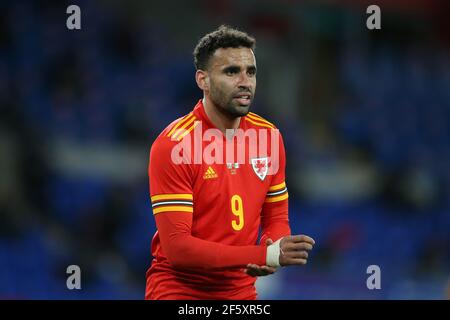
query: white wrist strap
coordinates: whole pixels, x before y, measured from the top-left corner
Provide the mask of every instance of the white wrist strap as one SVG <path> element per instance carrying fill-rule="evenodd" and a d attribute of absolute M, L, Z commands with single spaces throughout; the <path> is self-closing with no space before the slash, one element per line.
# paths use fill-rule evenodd
<path fill-rule="evenodd" d="M 280 267 L 279 259 L 280 253 L 280 243 L 281 239 L 280 239 L 275 242 L 267 247 L 266 264 L 267 266 L 274 267 Z"/>

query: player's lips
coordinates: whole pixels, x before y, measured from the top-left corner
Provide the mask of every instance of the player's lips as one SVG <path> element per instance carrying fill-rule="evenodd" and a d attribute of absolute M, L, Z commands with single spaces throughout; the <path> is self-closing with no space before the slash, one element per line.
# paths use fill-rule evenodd
<path fill-rule="evenodd" d="M 246 106 L 250 105 L 252 96 L 251 93 L 241 93 L 234 96 L 234 97 L 240 105 Z"/>

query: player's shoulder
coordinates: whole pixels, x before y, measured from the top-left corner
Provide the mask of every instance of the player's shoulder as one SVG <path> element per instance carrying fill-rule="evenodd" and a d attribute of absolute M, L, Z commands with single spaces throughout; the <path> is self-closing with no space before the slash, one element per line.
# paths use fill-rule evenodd
<path fill-rule="evenodd" d="M 271 122 L 256 113 L 250 112 L 244 118 L 247 123 L 250 127 L 259 128 L 273 129 L 277 129 L 277 127 Z"/>
<path fill-rule="evenodd" d="M 152 148 L 157 148 L 171 147 L 175 145 L 181 141 L 185 137 L 191 133 L 198 123 L 198 119 L 192 110 L 191 112 L 175 120 L 166 127 L 159 135 L 152 144 Z"/>

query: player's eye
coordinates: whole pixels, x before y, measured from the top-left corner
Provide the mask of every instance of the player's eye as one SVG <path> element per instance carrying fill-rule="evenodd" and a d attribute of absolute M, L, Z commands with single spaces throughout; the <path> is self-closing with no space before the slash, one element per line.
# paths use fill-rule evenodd
<path fill-rule="evenodd" d="M 224 71 L 224 73 L 228 76 L 232 76 L 238 73 L 239 71 L 239 69 L 237 68 L 226 68 Z"/>

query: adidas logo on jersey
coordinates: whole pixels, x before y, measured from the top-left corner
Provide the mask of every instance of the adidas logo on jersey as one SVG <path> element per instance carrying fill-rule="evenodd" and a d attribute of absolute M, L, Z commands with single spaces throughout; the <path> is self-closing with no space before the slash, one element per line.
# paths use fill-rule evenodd
<path fill-rule="evenodd" d="M 212 166 L 209 166 L 207 170 L 205 172 L 203 176 L 203 179 L 210 179 L 217 178 L 218 176 L 215 171 L 210 167 Z"/>

